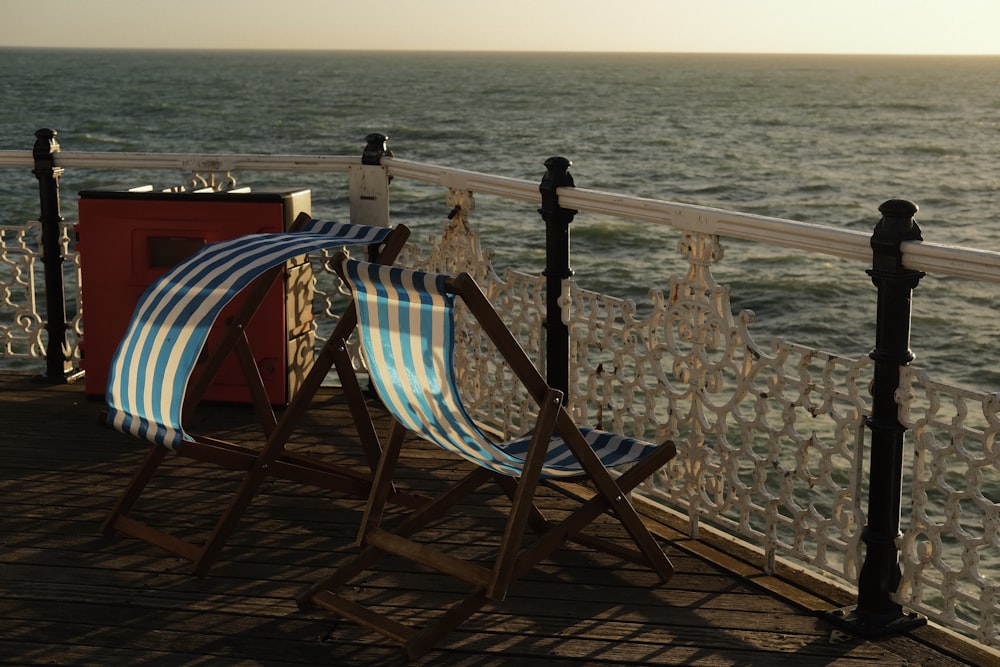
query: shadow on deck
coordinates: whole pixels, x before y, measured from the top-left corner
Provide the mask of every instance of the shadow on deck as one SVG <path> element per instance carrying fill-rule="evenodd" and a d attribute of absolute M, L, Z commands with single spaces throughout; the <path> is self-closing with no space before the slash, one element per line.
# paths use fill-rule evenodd
<path fill-rule="evenodd" d="M 141 443 L 97 425 L 100 403 L 86 398 L 80 385 L 53 386 L 26 376 L 0 375 L 0 662 L 24 665 L 57 664 L 383 665 L 404 664 L 398 647 L 347 622 L 298 610 L 294 598 L 354 548 L 353 541 L 363 504 L 285 482 L 269 483 L 250 508 L 210 574 L 204 580 L 191 576 L 189 564 L 129 537 L 103 538 L 98 525 L 146 449 Z M 943 665 L 984 664 L 980 655 L 963 660 L 937 647 L 942 633 L 931 628 L 880 641 L 831 641 L 832 629 L 818 614 L 762 588 L 744 567 L 737 575 L 702 557 L 706 551 L 665 525 L 659 532 L 678 571 L 668 586 L 658 586 L 654 575 L 579 547 L 568 547 L 514 588 L 506 602 L 476 615 L 417 664 L 426 665 L 769 665 Z M 157 492 L 146 496 L 138 507 L 152 521 L 200 534 L 215 521 L 219 489 L 235 488 L 234 475 L 181 460 L 168 463 Z M 358 585 L 357 594 L 383 606 L 432 610 L 453 586 L 446 578 L 401 567 L 385 568 Z M 322 391 L 294 441 L 336 460 L 352 460 L 358 450 L 349 415 L 336 390 Z M 260 438 L 248 407 L 211 406 L 201 415 L 216 432 L 243 441 Z M 414 450 L 407 485 L 420 486 L 457 473 L 465 465 L 428 449 Z M 441 533 L 440 538 L 459 545 L 470 541 L 499 515 L 487 503 L 469 509 L 474 518 L 458 532 Z M 784 584 L 797 598 L 816 600 L 815 594 Z"/>

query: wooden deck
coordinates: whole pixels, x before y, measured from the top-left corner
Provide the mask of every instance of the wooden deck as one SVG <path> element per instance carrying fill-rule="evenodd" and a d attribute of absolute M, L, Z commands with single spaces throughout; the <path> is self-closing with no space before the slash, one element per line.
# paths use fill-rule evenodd
<path fill-rule="evenodd" d="M 212 572 L 204 580 L 191 576 L 188 564 L 129 537 L 103 538 L 98 525 L 145 449 L 139 442 L 97 425 L 100 403 L 86 398 L 80 385 L 52 385 L 34 378 L 6 374 L 0 382 L 0 663 L 78 665 L 387 665 L 404 663 L 398 647 L 349 623 L 297 609 L 295 596 L 351 550 L 361 503 L 283 482 L 270 483 L 253 504 Z M 416 665 L 647 665 L 925 665 L 1000 664 L 990 652 L 957 653 L 963 644 L 931 627 L 876 642 L 853 639 L 832 642 L 832 627 L 816 612 L 843 604 L 754 570 L 743 562 L 697 542 L 665 525 L 658 529 L 678 572 L 667 586 L 657 586 L 652 575 L 575 546 L 562 550 L 552 562 L 517 585 L 508 600 L 477 615 Z M 216 469 L 175 461 L 159 490 L 140 505 L 145 516 L 170 526 L 202 531 L 214 521 L 213 506 L 234 478 Z M 452 583 L 421 571 L 387 568 L 365 581 L 360 593 L 384 606 L 432 609 Z M 347 412 L 336 390 L 323 390 L 295 441 L 338 460 L 352 460 L 355 440 Z M 214 405 L 203 411 L 207 426 L 244 441 L 258 437 L 248 408 Z M 421 486 L 455 474 L 464 465 L 422 448 L 411 455 L 407 484 Z M 440 534 L 460 548 L 497 517 L 487 502 L 469 510 L 478 517 L 460 531 Z"/>

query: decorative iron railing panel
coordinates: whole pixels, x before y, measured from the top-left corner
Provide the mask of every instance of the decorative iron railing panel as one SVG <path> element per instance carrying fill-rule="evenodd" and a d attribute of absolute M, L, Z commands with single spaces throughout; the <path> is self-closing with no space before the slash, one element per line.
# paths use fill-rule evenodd
<path fill-rule="evenodd" d="M 985 644 L 997 646 L 997 618 L 1000 601 L 1000 579 L 984 562 L 1000 553 L 1000 440 L 1000 394 L 970 391 L 938 382 L 918 367 L 907 367 L 900 377 L 901 421 L 913 434 L 914 450 L 908 471 L 910 487 L 900 543 L 903 584 L 898 594 L 900 602 L 923 613 L 945 625 L 970 634 Z"/>
<path fill-rule="evenodd" d="M 11 366 L 29 368 L 32 360 L 43 359 L 45 355 L 43 310 L 39 305 L 44 303 L 44 287 L 41 270 L 43 255 L 40 243 L 41 234 L 39 221 L 30 221 L 21 225 L 0 225 L 0 359 L 8 359 Z M 72 356 L 79 360 L 79 342 L 82 332 L 82 310 L 77 306 L 80 302 L 80 275 L 78 255 L 73 248 L 71 224 L 62 224 L 60 228 L 60 247 L 64 257 L 70 260 L 64 268 L 64 282 L 68 288 L 68 301 L 72 309 L 68 312 L 67 344 Z"/>
<path fill-rule="evenodd" d="M 43 285 L 36 281 L 36 267 L 40 265 L 41 253 L 38 243 L 40 236 L 40 223 L 30 222 L 23 225 L 0 225 L 0 348 L 2 357 L 13 360 L 23 360 L 42 357 L 44 353 L 43 335 L 44 325 L 36 300 L 36 291 L 43 289 Z"/>
<path fill-rule="evenodd" d="M 667 296 L 654 290 L 652 311 L 639 318 L 632 303 L 569 286 L 567 300 L 575 377 L 572 407 L 584 418 L 613 429 L 656 440 L 674 438 L 681 453 L 645 492 L 689 513 L 693 533 L 702 521 L 744 538 L 762 550 L 769 570 L 778 557 L 805 563 L 849 581 L 857 576 L 860 533 L 864 520 L 860 507 L 860 470 L 864 422 L 868 410 L 865 392 L 867 356 L 855 361 L 776 339 L 770 352 L 762 351 L 749 334 L 750 311 L 732 315 L 728 289 L 713 280 L 710 264 L 723 256 L 717 236 L 684 233 L 678 248 L 690 261 L 688 274 L 672 278 Z"/>

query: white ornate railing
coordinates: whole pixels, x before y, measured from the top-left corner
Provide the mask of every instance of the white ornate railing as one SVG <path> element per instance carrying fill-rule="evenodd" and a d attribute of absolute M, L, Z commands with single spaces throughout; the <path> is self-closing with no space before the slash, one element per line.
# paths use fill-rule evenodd
<path fill-rule="evenodd" d="M 41 266 L 43 254 L 40 242 L 41 234 L 39 221 L 32 221 L 22 224 L 0 224 L 0 360 L 5 360 L 8 367 L 29 367 L 32 361 L 45 357 L 43 306 L 44 289 Z M 72 247 L 70 224 L 60 225 L 59 245 L 68 262 L 65 268 L 67 285 L 74 291 L 73 298 L 79 304 L 79 257 Z M 82 333 L 82 312 L 76 311 L 68 323 L 67 339 L 74 355 Z"/>
<path fill-rule="evenodd" d="M 924 611 L 938 621 L 993 646 L 999 645 L 997 621 L 1000 598 L 1000 575 L 995 561 L 1000 551 L 1000 440 L 1000 394 L 966 390 L 934 381 L 920 368 L 905 368 L 899 389 L 900 421 L 913 435 L 911 482 L 908 496 L 913 501 L 903 507 L 905 529 L 900 542 L 903 582 L 899 595 L 904 603 Z"/>
<path fill-rule="evenodd" d="M 661 290 L 650 290 L 652 305 L 640 315 L 632 301 L 584 290 L 571 280 L 564 281 L 560 304 L 570 335 L 570 408 L 583 419 L 651 439 L 675 438 L 681 454 L 643 492 L 688 515 L 694 537 L 702 525 L 724 531 L 758 549 L 763 567 L 773 569 L 778 559 L 800 563 L 846 583 L 856 584 L 863 559 L 866 489 L 866 420 L 871 412 L 872 362 L 865 351 L 854 357 L 837 356 L 780 338 L 763 347 L 749 335 L 752 312 L 732 312 L 729 287 L 717 283 L 712 268 L 723 260 L 724 239 L 734 238 L 857 260 L 859 272 L 872 263 L 870 236 L 855 231 L 582 189 L 560 188 L 559 205 L 588 213 L 631 219 L 671 229 L 685 270 L 668 278 Z M 1000 426 L 999 395 L 946 386 L 919 369 L 906 367 L 897 396 L 900 421 L 911 435 L 904 481 L 902 534 L 898 541 L 903 578 L 897 601 L 988 645 L 997 646 L 996 608 L 1000 595 L 1000 448 L 993 442 Z M 488 195 L 537 206 L 540 200 L 537 183 L 382 157 L 382 175 L 439 186 L 453 215 L 437 237 L 421 239 L 404 253 L 404 264 L 454 272 L 467 269 L 476 276 L 534 358 L 544 365 L 545 280 L 509 269 L 497 274 L 473 224 L 477 195 Z M 41 257 L 36 223 L 0 225 L 0 359 L 24 361 L 44 354 L 42 320 L 35 298 Z M 60 152 L 57 164 L 66 169 L 168 169 L 193 173 L 199 183 L 234 183 L 233 173 L 261 170 L 269 172 L 344 173 L 357 168 L 361 159 L 337 156 L 101 154 Z M 464 359 L 463 382 L 481 416 L 500 432 L 518 431 L 531 410 L 475 332 L 468 333 L 477 351 Z M 1000 253 L 905 241 L 900 248 L 907 269 L 989 283 L 1000 283 Z M 328 272 L 321 277 L 320 308 L 335 313 L 336 285 Z M 31 153 L 0 152 L 0 167 L 31 167 Z M 80 334 L 79 311 L 71 327 L 71 345 Z M 68 235 L 64 235 L 63 252 L 74 258 Z M 78 279 L 75 259 L 67 272 Z"/>

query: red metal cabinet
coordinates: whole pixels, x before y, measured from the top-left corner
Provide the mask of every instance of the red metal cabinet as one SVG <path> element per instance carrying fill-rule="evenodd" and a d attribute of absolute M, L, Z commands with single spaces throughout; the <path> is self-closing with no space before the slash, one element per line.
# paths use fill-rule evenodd
<path fill-rule="evenodd" d="M 83 320 L 81 351 L 87 394 L 104 395 L 110 363 L 140 297 L 147 287 L 168 269 L 206 244 L 247 234 L 285 231 L 299 213 L 310 211 L 311 191 L 220 193 L 181 193 L 106 189 L 82 191 L 79 198 L 78 249 L 80 255 Z M 246 331 L 272 403 L 278 405 L 289 401 L 312 358 L 311 298 L 311 270 L 307 261 L 286 265 L 284 280 L 272 288 Z M 251 398 L 235 359 L 229 358 L 205 396 L 207 400 L 246 402 Z M 241 304 L 238 296 L 219 317 L 220 323 Z"/>

